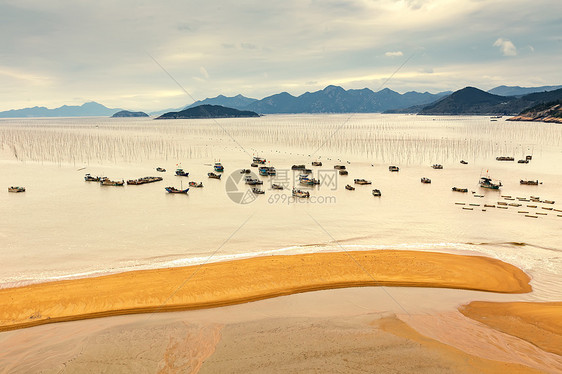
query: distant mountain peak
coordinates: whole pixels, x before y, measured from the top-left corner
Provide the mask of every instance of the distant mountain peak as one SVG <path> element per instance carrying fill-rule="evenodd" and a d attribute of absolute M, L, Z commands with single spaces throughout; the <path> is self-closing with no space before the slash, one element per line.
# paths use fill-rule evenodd
<path fill-rule="evenodd" d="M 345 90 L 340 86 L 333 85 L 329 85 L 327 86 L 322 90 L 324 91 L 335 90 L 333 89 L 340 90 Z"/>
<path fill-rule="evenodd" d="M 185 109 L 196 107 L 202 105 L 218 105 L 222 106 L 236 109 L 241 110 L 253 102 L 257 101 L 257 99 L 249 98 L 245 97 L 240 94 L 232 97 L 228 97 L 221 94 L 213 98 L 207 98 L 203 100 L 197 101 L 191 104 L 184 108 Z"/>

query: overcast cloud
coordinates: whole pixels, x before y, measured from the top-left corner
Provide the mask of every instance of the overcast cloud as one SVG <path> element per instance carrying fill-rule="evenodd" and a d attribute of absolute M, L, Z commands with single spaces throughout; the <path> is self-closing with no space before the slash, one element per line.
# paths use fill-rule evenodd
<path fill-rule="evenodd" d="M 241 0 L 234 2 L 207 0 L 132 1 L 0 0 L 0 110 L 42 105 L 49 107 L 81 104 L 92 99 L 107 106 L 148 111 L 186 105 L 192 101 L 153 60 L 151 55 L 197 100 L 222 94 L 230 96 L 238 94 L 258 98 L 283 91 L 298 95 L 336 83 L 347 89 L 367 87 L 375 91 L 387 87 L 400 92 L 414 90 L 435 92 L 458 89 L 468 85 L 489 89 L 501 84 L 528 86 L 562 84 L 562 4 L 559 0 L 511 1 L 441 0 L 295 0 L 275 1 Z M 388 77 L 407 60 L 406 64 L 383 86 Z"/>

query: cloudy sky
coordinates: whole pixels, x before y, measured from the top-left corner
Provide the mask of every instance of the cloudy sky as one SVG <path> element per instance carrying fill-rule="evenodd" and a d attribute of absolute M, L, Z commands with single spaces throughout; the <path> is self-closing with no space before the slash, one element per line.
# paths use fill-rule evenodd
<path fill-rule="evenodd" d="M 435 92 L 458 89 L 470 85 L 486 90 L 502 84 L 528 86 L 562 84 L 562 0 L 286 0 L 282 1 L 258 0 L 219 1 L 215 0 L 103 0 L 91 1 L 69 0 L 0 0 L 0 110 L 36 106 L 79 105 L 87 101 L 97 101 L 109 107 L 148 111 L 183 106 L 194 100 L 223 94 L 229 96 L 240 94 L 258 99 L 284 91 L 297 95 L 333 84 L 349 89 L 366 87 L 376 91 L 386 87 L 402 93 L 412 90 Z"/>

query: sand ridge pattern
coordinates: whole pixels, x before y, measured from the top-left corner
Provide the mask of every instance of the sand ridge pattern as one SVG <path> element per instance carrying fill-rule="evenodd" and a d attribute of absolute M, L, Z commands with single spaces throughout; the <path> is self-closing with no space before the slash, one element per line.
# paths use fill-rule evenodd
<path fill-rule="evenodd" d="M 459 311 L 468 317 L 507 334 L 518 337 L 527 341 L 546 351 L 562 356 L 562 302 L 492 302 L 474 301 L 466 305 L 460 306 Z"/>
<path fill-rule="evenodd" d="M 268 256 L 225 262 L 210 263 L 200 266 L 136 271 L 91 278 L 77 279 L 39 284 L 0 290 L 0 331 L 28 327 L 48 323 L 127 314 L 210 308 L 241 303 L 302 292 L 336 288 L 367 286 L 395 286 L 452 288 L 505 293 L 524 293 L 532 291 L 529 276 L 516 267 L 496 259 L 479 256 L 466 256 L 429 252 L 385 250 L 304 254 L 287 256 Z"/>

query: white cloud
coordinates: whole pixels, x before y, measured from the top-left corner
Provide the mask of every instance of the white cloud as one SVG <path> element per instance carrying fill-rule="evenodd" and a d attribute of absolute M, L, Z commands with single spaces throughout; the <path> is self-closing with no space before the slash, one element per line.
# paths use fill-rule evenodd
<path fill-rule="evenodd" d="M 199 69 L 201 74 L 204 78 L 208 79 L 209 77 L 208 71 L 203 67 L 199 67 L 201 68 Z"/>
<path fill-rule="evenodd" d="M 517 55 L 517 50 L 515 46 L 510 40 L 501 38 L 499 38 L 494 42 L 493 46 L 499 47 L 501 52 L 505 56 L 513 56 Z"/>
<path fill-rule="evenodd" d="M 524 0 L 512 1 L 507 8 L 505 0 L 323 0 L 277 2 L 254 0 L 231 3 L 218 0 L 196 1 L 174 0 L 131 0 L 94 2 L 65 0 L 0 0 L 0 88 L 0 111 L 20 106 L 78 104 L 73 98 L 87 97 L 108 105 L 153 110 L 184 105 L 182 96 L 137 95 L 143 93 L 177 90 L 176 80 L 198 99 L 239 93 L 258 98 L 278 92 L 280 87 L 293 87 L 291 93 L 296 95 L 329 84 L 345 83 L 345 88 L 376 88 L 398 70 L 386 86 L 393 89 L 439 90 L 483 83 L 480 66 L 494 66 L 493 74 L 502 77 L 493 84 L 528 85 L 533 82 L 555 83 L 562 81 L 559 12 L 554 12 L 560 0 L 544 0 L 531 7 Z M 403 57 L 419 50 L 407 62 Z M 507 37 L 517 42 L 517 48 Z"/>

